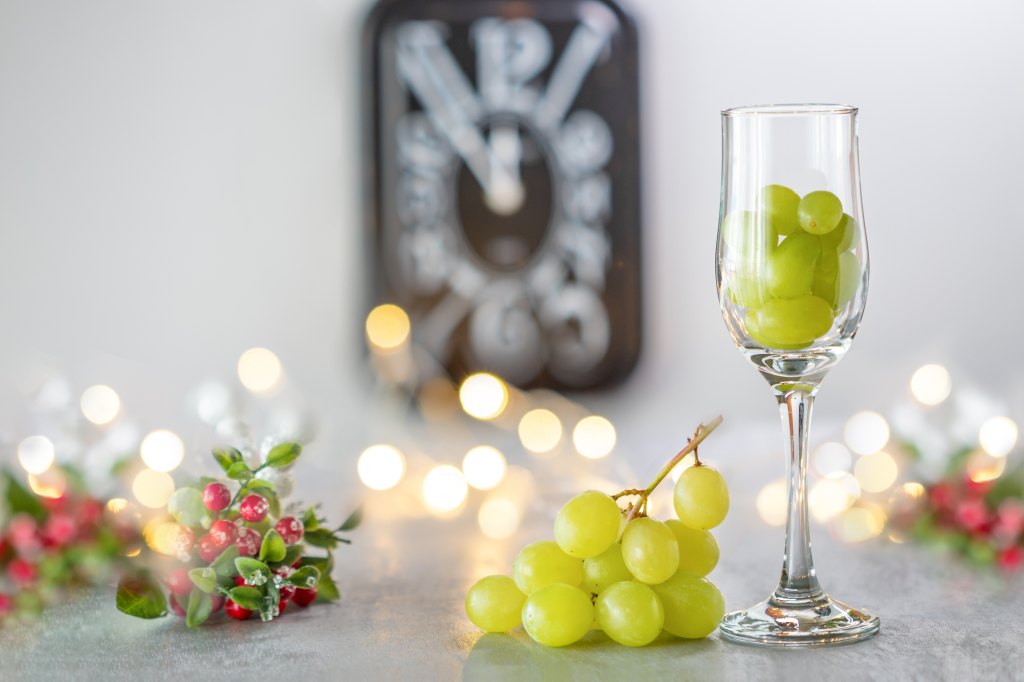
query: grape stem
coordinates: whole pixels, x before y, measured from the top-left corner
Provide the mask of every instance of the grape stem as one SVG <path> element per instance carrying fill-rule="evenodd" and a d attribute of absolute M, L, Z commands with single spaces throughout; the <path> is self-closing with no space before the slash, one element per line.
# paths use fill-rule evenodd
<path fill-rule="evenodd" d="M 672 459 L 667 462 L 647 488 L 643 489 L 627 489 L 611 497 L 616 500 L 624 496 L 636 496 L 640 499 L 628 507 L 626 521 L 631 521 L 634 517 L 646 515 L 646 511 L 648 498 L 662 481 L 683 458 L 692 451 L 695 456 L 695 466 L 702 466 L 697 456 L 697 448 L 704 439 L 722 423 L 723 419 L 720 414 L 706 424 L 701 423 L 696 428 L 692 437 L 687 439 L 687 443 Z"/>

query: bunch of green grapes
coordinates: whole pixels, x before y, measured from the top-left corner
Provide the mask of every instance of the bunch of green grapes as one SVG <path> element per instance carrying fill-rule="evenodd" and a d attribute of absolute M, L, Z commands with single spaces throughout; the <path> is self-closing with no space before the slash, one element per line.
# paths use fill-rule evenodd
<path fill-rule="evenodd" d="M 472 586 L 466 597 L 466 611 L 471 621 L 486 632 L 507 632 L 522 625 L 531 638 L 545 646 L 566 646 L 579 640 L 592 629 L 602 630 L 613 640 L 626 646 L 646 646 L 664 631 L 681 638 L 703 638 L 715 630 L 725 612 L 721 592 L 705 577 L 716 565 L 720 554 L 717 542 L 709 531 L 726 517 L 730 498 L 722 475 L 704 464 L 686 469 L 675 484 L 674 505 L 678 518 L 662 522 L 643 515 L 630 519 L 613 497 L 598 491 L 586 491 L 567 502 L 558 513 L 554 525 L 554 539 L 535 542 L 522 549 L 514 561 L 511 577 L 496 575 L 485 577 Z"/>
<path fill-rule="evenodd" d="M 780 185 L 768 185 L 762 190 L 757 211 L 738 211 L 728 214 L 723 223 L 723 237 L 729 253 L 730 271 L 728 294 L 732 301 L 746 308 L 744 323 L 749 336 L 766 347 L 787 350 L 806 348 L 829 331 L 837 314 L 855 296 L 863 275 L 863 266 L 855 253 L 860 231 L 855 219 L 845 212 L 841 200 L 830 191 L 815 191 L 801 197 L 790 188 Z"/>

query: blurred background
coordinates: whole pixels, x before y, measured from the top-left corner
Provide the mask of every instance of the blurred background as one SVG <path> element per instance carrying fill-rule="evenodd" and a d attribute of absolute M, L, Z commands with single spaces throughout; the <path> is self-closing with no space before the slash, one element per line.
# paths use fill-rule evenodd
<path fill-rule="evenodd" d="M 274 400 L 316 421 L 320 459 L 354 458 L 379 435 L 363 328 L 369 300 L 363 181 L 359 36 L 371 3 L 361 0 L 174 2 L 2 0 L 0 9 L 0 427 L 7 449 L 34 429 L 31 398 L 59 377 L 76 397 L 93 383 L 113 386 L 141 429 L 173 428 L 202 451 L 209 431 L 191 415 L 187 396 L 204 381 L 234 382 L 241 353 L 256 346 L 271 349 L 285 369 Z M 804 1 L 703 3 L 633 0 L 624 4 L 640 26 L 643 344 L 636 369 L 617 389 L 572 397 L 617 423 L 621 459 L 660 460 L 701 420 L 722 412 L 734 432 L 777 419 L 768 387 L 734 348 L 717 309 L 713 260 L 719 201 L 721 108 L 767 102 L 842 102 L 859 106 L 863 192 L 872 263 L 867 313 L 853 349 L 828 379 L 817 411 L 820 439 L 856 409 L 882 409 L 907 398 L 910 373 L 930 361 L 1000 397 L 1006 413 L 1024 413 L 1024 370 L 1012 357 L 1024 320 L 1012 304 L 1022 284 L 1018 259 L 1024 245 L 1024 215 L 1016 210 L 1023 177 L 1024 128 L 1014 117 L 1024 106 L 1024 89 L 1011 85 L 1024 63 L 1019 33 L 1024 6 L 1013 2 L 818 2 Z"/>

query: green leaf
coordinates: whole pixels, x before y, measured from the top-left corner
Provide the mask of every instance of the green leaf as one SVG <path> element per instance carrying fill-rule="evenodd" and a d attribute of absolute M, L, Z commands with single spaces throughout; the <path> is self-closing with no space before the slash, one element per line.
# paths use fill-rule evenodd
<path fill-rule="evenodd" d="M 23 487 L 18 482 L 9 472 L 3 472 L 6 484 L 7 511 L 12 515 L 19 513 L 26 513 L 40 521 L 45 518 L 46 512 L 38 498 Z"/>
<path fill-rule="evenodd" d="M 303 526 L 306 532 L 319 528 L 319 522 L 316 516 L 316 507 L 309 507 L 304 513 L 302 518 Z"/>
<path fill-rule="evenodd" d="M 324 574 L 319 578 L 317 597 L 317 602 L 330 602 L 340 600 L 340 595 L 338 589 L 332 578 L 328 575 Z"/>
<path fill-rule="evenodd" d="M 282 443 L 273 447 L 268 454 L 266 462 L 267 465 L 274 468 L 282 468 L 292 463 L 300 456 L 302 449 L 300 445 L 296 443 Z"/>
<path fill-rule="evenodd" d="M 271 584 L 268 584 L 266 593 L 262 599 L 258 610 L 260 614 L 261 620 L 265 622 L 270 621 L 277 615 L 279 615 L 280 594 L 278 589 Z"/>
<path fill-rule="evenodd" d="M 293 573 L 287 578 L 286 582 L 297 587 L 307 589 L 316 588 L 320 577 L 320 571 L 316 568 L 312 566 L 304 566 Z"/>
<path fill-rule="evenodd" d="M 209 594 L 203 591 L 197 590 L 192 590 L 189 597 L 186 613 L 186 625 L 189 627 L 197 627 L 207 620 L 212 611 L 212 600 Z"/>
<path fill-rule="evenodd" d="M 234 602 L 243 608 L 251 610 L 258 610 L 262 602 L 264 596 L 263 591 L 256 587 L 248 586 L 237 586 L 228 591 L 228 594 Z"/>
<path fill-rule="evenodd" d="M 214 458 L 226 473 L 234 463 L 242 461 L 243 457 L 240 451 L 234 448 L 228 447 L 214 449 L 212 452 Z"/>
<path fill-rule="evenodd" d="M 153 619 L 165 615 L 167 605 L 165 597 L 159 586 L 147 575 L 133 575 L 122 578 L 117 586 L 116 605 L 118 610 L 128 615 L 145 619 Z"/>
<path fill-rule="evenodd" d="M 247 483 L 246 486 L 249 490 L 253 491 L 274 490 L 274 485 L 269 481 L 258 478 L 254 478 Z"/>
<path fill-rule="evenodd" d="M 302 551 L 302 546 L 300 544 L 287 546 L 285 555 L 281 560 L 274 562 L 276 566 L 290 566 L 295 563 L 296 560 L 300 559 Z"/>
<path fill-rule="evenodd" d="M 307 529 L 304 534 L 304 541 L 310 545 L 328 549 L 333 549 L 337 547 L 338 541 L 329 529 L 321 528 L 317 528 L 312 530 Z"/>
<path fill-rule="evenodd" d="M 264 562 L 248 557 L 239 557 L 235 559 L 235 567 L 247 584 L 254 585 L 261 585 L 267 582 L 270 576 L 270 569 Z"/>
<path fill-rule="evenodd" d="M 271 518 L 280 518 L 281 514 L 281 506 L 277 493 L 269 490 L 260 491 L 267 501 L 269 506 L 269 513 Z"/>
<path fill-rule="evenodd" d="M 338 529 L 338 531 L 348 531 L 356 529 L 360 524 L 362 520 L 362 507 L 356 508 Z"/>
<path fill-rule="evenodd" d="M 174 492 L 168 502 L 167 508 L 169 513 L 182 525 L 191 527 L 198 526 L 207 511 L 203 501 L 202 493 L 194 487 L 183 487 Z"/>
<path fill-rule="evenodd" d="M 333 568 L 333 559 L 330 555 L 326 557 L 321 557 L 307 556 L 303 557 L 299 567 L 312 566 L 318 569 L 322 575 L 330 573 Z"/>
<path fill-rule="evenodd" d="M 231 545 L 224 550 L 210 565 L 218 576 L 223 577 L 230 577 L 236 575 L 235 559 L 239 557 L 239 551 L 237 545 Z"/>
<path fill-rule="evenodd" d="M 266 562 L 274 562 L 281 561 L 285 557 L 287 550 L 284 540 L 276 530 L 272 529 L 267 532 L 262 541 L 259 553 L 259 560 Z"/>
<path fill-rule="evenodd" d="M 200 590 L 206 593 L 212 593 L 217 585 L 217 574 L 213 567 L 209 567 L 194 568 L 188 571 L 188 575 L 195 586 Z"/>
<path fill-rule="evenodd" d="M 232 480 L 238 480 L 247 481 L 253 478 L 253 473 L 244 462 L 239 461 L 232 464 L 225 474 Z"/>

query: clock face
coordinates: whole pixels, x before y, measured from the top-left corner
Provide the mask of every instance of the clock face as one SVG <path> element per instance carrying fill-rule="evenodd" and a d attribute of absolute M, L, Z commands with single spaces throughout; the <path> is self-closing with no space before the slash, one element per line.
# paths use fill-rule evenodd
<path fill-rule="evenodd" d="M 367 22 L 367 146 L 372 195 L 369 217 L 375 245 L 375 302 L 395 302 L 410 312 L 414 342 L 455 375 L 478 370 L 492 371 L 519 385 L 585 388 L 616 383 L 635 365 L 640 339 L 639 186 L 636 33 L 621 10 L 603 0 L 399 0 L 379 4 Z"/>

